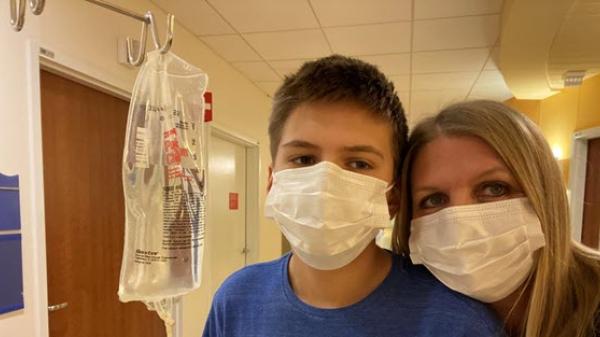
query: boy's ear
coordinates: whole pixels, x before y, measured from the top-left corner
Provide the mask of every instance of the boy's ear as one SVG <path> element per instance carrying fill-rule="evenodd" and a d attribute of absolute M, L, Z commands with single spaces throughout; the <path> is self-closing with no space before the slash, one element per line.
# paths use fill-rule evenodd
<path fill-rule="evenodd" d="M 272 186 L 273 180 L 273 175 L 272 177 L 273 171 L 272 165 L 271 163 L 268 167 L 268 174 L 267 189 L 267 193 L 269 192 Z"/>
<path fill-rule="evenodd" d="M 394 218 L 397 214 L 400 208 L 400 200 L 401 192 L 399 186 L 395 183 L 394 182 L 394 187 L 389 191 L 387 195 L 388 207 L 390 215 L 390 219 Z"/>

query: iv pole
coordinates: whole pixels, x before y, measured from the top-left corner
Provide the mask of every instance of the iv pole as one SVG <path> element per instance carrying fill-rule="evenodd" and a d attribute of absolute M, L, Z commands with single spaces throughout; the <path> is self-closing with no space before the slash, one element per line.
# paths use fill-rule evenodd
<path fill-rule="evenodd" d="M 147 28 L 150 27 L 154 45 L 163 54 L 167 53 L 171 48 L 173 39 L 174 23 L 174 15 L 168 13 L 167 20 L 167 32 L 165 44 L 161 44 L 155 22 L 155 18 L 152 12 L 148 11 L 143 15 L 138 14 L 113 4 L 100 0 L 86 0 L 86 1 L 104 8 L 132 18 L 142 22 L 142 29 L 140 35 L 140 48 L 137 55 L 134 58 L 133 51 L 133 43 L 130 37 L 126 38 L 127 48 L 127 53 L 128 63 L 134 66 L 138 66 L 142 64 L 145 58 L 147 37 Z"/>

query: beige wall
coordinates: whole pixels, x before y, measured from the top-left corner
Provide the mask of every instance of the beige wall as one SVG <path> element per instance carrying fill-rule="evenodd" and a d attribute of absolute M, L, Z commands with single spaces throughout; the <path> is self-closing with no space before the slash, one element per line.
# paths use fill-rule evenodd
<path fill-rule="evenodd" d="M 0 71 L 3 75 L 0 85 L 0 100 L 4 103 L 0 115 L 0 171 L 9 174 L 21 173 L 22 194 L 23 242 L 26 309 L 18 314 L 0 316 L 0 335 L 15 337 L 46 336 L 45 315 L 39 314 L 40 324 L 36 323 L 35 308 L 41 308 L 39 312 L 44 313 L 46 304 L 45 279 L 45 261 L 39 266 L 34 265 L 36 248 L 46 249 L 43 243 L 35 244 L 33 235 L 35 227 L 43 235 L 43 199 L 41 182 L 32 181 L 36 176 L 41 177 L 40 167 L 32 167 L 42 159 L 32 154 L 31 148 L 39 145 L 39 130 L 31 130 L 27 114 L 31 84 L 27 82 L 26 47 L 28 38 L 33 37 L 56 54 L 56 60 L 75 70 L 126 91 L 131 91 L 137 71 L 118 64 L 116 60 L 117 38 L 127 36 L 138 37 L 140 27 L 138 22 L 80 0 L 55 0 L 47 2 L 45 11 L 40 18 L 28 14 L 25 31 L 18 33 L 13 32 L 5 21 L 9 18 L 8 6 L 0 6 L 0 39 L 5 47 L 0 55 Z M 209 90 L 213 92 L 214 121 L 221 127 L 259 142 L 261 155 L 260 194 L 254 197 L 259 198 L 261 212 L 259 234 L 260 246 L 258 260 L 263 261 L 275 258 L 280 255 L 281 240 L 277 227 L 262 217 L 262 208 L 266 187 L 266 170 L 270 162 L 267 133 L 267 119 L 270 108 L 270 98 L 214 53 L 181 26 L 176 25 L 173 52 L 209 73 Z M 188 296 L 184 302 L 185 336 L 196 336 L 200 334 L 210 294 L 201 295 L 201 291 Z M 156 14 L 162 36 L 164 31 L 165 15 L 149 1 L 143 0 L 118 1 L 113 1 L 141 13 L 149 9 Z M 34 116 L 39 112 L 33 106 Z M 36 197 L 38 205 L 33 209 Z M 36 215 L 40 217 L 37 221 L 32 217 Z"/>

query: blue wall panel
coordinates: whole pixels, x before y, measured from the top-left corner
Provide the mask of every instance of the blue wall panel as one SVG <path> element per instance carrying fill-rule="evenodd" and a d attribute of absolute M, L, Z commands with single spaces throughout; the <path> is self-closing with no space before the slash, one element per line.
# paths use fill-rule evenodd
<path fill-rule="evenodd" d="M 7 176 L 0 173 L 0 314 L 24 308 L 23 289 L 22 257 L 21 238 L 20 230 L 21 226 L 19 192 L 19 183 L 18 176 Z"/>
<path fill-rule="evenodd" d="M 21 234 L 13 234 L 11 235 L 0 235 L 0 314 L 24 308 L 22 270 L 21 245 Z"/>
<path fill-rule="evenodd" d="M 19 188 L 18 176 L 7 176 L 0 174 L 0 231 L 5 230 L 19 230 L 21 227 L 20 215 Z"/>

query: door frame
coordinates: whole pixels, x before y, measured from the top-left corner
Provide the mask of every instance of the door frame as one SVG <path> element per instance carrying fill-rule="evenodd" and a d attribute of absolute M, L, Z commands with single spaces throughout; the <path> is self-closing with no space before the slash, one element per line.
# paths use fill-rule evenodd
<path fill-rule="evenodd" d="M 246 151 L 246 193 L 245 204 L 246 214 L 245 219 L 246 225 L 245 238 L 247 252 L 245 255 L 245 265 L 255 263 L 259 261 L 259 239 L 260 235 L 259 230 L 259 203 L 260 197 L 259 193 L 260 159 L 259 142 L 213 122 L 206 123 L 207 129 L 206 131 L 207 139 L 205 151 L 207 155 L 207 164 L 211 154 L 209 150 L 211 142 L 213 136 L 243 146 Z M 207 203 L 207 209 L 210 210 L 210 196 Z M 211 182 L 207 181 L 207 187 Z"/>
<path fill-rule="evenodd" d="M 570 160 L 569 177 L 570 205 L 571 212 L 570 217 L 571 218 L 572 238 L 580 243 L 582 238 L 583 217 L 586 174 L 588 147 L 588 143 L 591 139 L 600 138 L 600 126 L 588 129 L 578 131 L 573 134 L 572 155 Z"/>
<path fill-rule="evenodd" d="M 44 209 L 45 205 L 44 192 L 43 169 L 42 142 L 40 66 L 39 40 L 29 39 L 27 45 L 26 73 L 28 84 L 28 100 L 29 150 L 30 191 L 31 199 L 27 201 L 31 203 L 30 209 L 35 210 L 30 213 L 31 222 L 30 226 L 22 228 L 22 234 L 31 236 L 32 262 L 32 268 L 35 272 L 33 276 L 32 292 L 34 298 L 30 301 L 34 304 L 32 309 L 35 323 L 34 333 L 39 337 L 45 337 L 49 336 L 48 324 L 47 275 L 46 262 L 45 217 Z"/>

